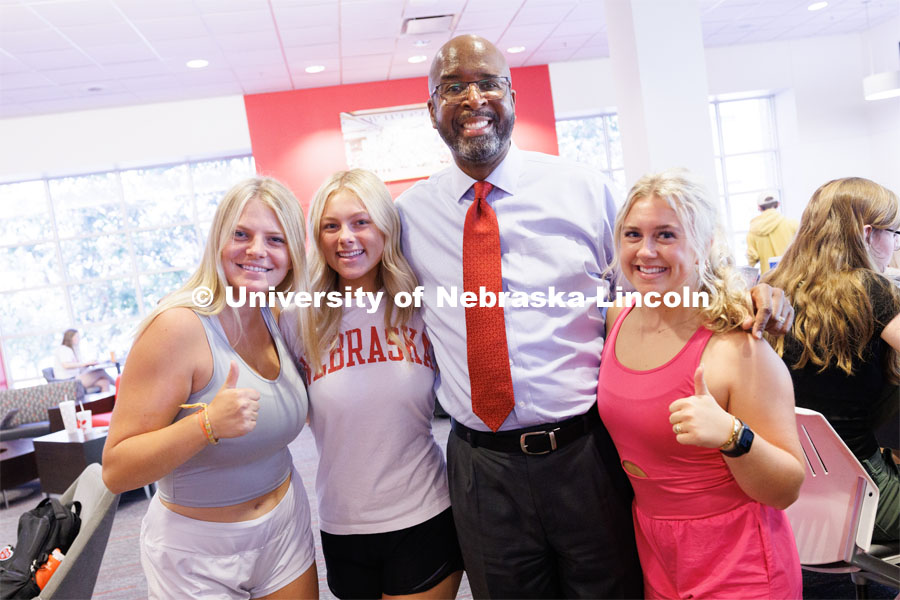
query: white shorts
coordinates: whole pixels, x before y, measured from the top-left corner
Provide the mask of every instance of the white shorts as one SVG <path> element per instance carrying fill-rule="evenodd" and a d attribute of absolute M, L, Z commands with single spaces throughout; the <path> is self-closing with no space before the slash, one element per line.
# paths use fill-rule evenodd
<path fill-rule="evenodd" d="M 212 599 L 246 599 L 267 595 L 287 585 L 301 575 L 313 564 L 315 557 L 314 544 L 310 521 L 310 508 L 304 485 L 294 469 L 289 490 L 272 510 L 256 519 L 231 524 L 196 520 L 173 512 L 161 503 L 157 493 L 152 500 L 141 527 L 141 561 L 148 583 L 149 599 L 169 600 L 177 598 Z"/>

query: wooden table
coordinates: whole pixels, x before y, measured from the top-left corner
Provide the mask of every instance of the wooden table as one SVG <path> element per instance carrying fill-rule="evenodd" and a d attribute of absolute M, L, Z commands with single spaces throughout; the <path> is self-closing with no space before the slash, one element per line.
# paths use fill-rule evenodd
<path fill-rule="evenodd" d="M 33 439 L 35 460 L 37 465 L 37 471 L 41 481 L 41 488 L 44 493 L 63 493 L 90 463 L 101 463 L 103 449 L 107 435 L 108 427 L 95 428 L 86 435 L 84 441 L 71 440 L 68 433 L 63 430 Z"/>
<path fill-rule="evenodd" d="M 22 485 L 32 480 L 38 476 L 32 439 L 25 438 L 0 442 L 0 488 L 6 508 L 8 508 L 8 503 L 6 495 L 6 490 Z"/>

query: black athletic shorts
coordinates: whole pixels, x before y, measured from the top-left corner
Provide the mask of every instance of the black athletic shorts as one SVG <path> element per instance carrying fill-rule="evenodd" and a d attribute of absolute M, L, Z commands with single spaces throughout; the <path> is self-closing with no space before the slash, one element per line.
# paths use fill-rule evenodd
<path fill-rule="evenodd" d="M 383 595 L 406 595 L 420 593 L 434 587 L 452 573 L 464 569 L 450 507 L 438 515 L 422 523 L 402 530 L 373 534 L 336 535 L 321 531 L 323 553 L 326 565 L 328 586 L 335 596 L 342 599 L 379 598 Z"/>

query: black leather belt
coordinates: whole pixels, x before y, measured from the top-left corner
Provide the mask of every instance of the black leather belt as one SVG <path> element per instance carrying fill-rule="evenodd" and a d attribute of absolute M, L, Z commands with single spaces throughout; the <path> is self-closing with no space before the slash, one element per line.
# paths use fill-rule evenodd
<path fill-rule="evenodd" d="M 459 423 L 455 419 L 451 420 L 451 427 L 454 433 L 473 447 L 481 447 L 496 451 L 507 452 L 520 452 L 530 455 L 546 454 L 561 448 L 582 436 L 600 423 L 596 402 L 586 413 L 558 422 L 496 433 L 473 430 Z"/>

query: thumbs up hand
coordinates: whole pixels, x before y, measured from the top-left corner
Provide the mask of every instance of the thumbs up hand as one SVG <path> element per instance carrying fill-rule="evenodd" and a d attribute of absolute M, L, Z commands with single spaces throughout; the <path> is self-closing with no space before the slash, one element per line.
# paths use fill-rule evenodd
<path fill-rule="evenodd" d="M 228 375 L 225 382 L 208 407 L 208 415 L 212 429 L 217 438 L 233 438 L 245 435 L 255 428 L 259 409 L 260 393 L 252 388 L 236 388 L 239 372 L 239 367 L 235 361 L 231 361 Z"/>
<path fill-rule="evenodd" d="M 723 409 L 709 392 L 705 381 L 702 363 L 694 373 L 694 395 L 676 400 L 669 406 L 670 414 L 669 421 L 672 425 L 677 441 L 682 444 L 713 448 L 721 447 L 732 435 L 732 416 Z"/>

